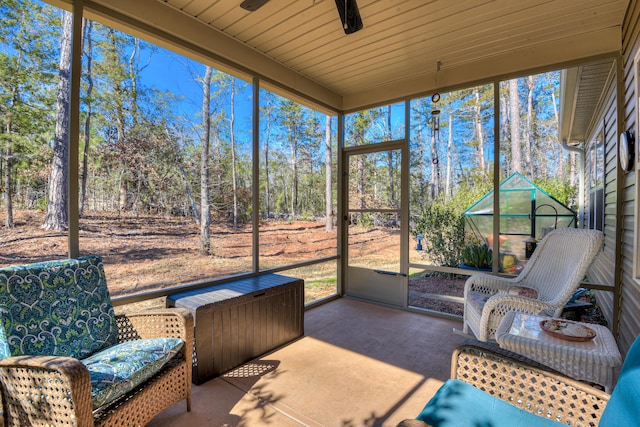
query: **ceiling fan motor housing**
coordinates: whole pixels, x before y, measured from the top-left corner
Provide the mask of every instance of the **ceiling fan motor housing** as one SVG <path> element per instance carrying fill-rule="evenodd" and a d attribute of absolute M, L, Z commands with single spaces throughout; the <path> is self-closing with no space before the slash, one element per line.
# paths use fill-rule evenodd
<path fill-rule="evenodd" d="M 264 5 L 269 0 L 244 0 L 240 5 L 240 7 L 246 10 L 250 11 L 254 11 L 258 9 Z"/>
<path fill-rule="evenodd" d="M 345 34 L 351 34 L 363 28 L 363 24 L 356 1 L 357 0 L 335 0 Z"/>

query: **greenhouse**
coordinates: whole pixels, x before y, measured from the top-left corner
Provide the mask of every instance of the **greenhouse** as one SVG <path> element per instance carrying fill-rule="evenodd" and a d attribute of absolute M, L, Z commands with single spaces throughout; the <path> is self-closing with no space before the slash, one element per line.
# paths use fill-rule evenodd
<path fill-rule="evenodd" d="M 527 259 L 530 254 L 526 247 L 526 243 L 532 238 L 538 241 L 551 230 L 561 227 L 576 227 L 576 213 L 527 179 L 519 173 L 515 172 L 500 184 L 500 254 L 513 254 L 518 260 Z M 476 202 L 464 212 L 465 220 L 465 230 L 467 234 L 492 246 L 493 242 L 494 199 L 492 190 Z"/>

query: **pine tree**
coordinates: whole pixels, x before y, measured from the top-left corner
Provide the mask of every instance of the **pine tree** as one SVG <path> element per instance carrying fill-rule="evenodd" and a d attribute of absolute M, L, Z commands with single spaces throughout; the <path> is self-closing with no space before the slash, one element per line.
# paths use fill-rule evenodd
<path fill-rule="evenodd" d="M 20 174 L 22 185 L 27 186 L 26 192 L 35 200 L 45 196 L 39 194 L 38 187 L 46 181 L 43 173 L 49 160 L 48 140 L 53 130 L 52 124 L 54 121 L 50 114 L 54 101 L 51 91 L 53 83 L 55 50 L 54 32 L 57 24 L 50 7 L 30 1 L 17 1 L 5 0 L 0 5 L 0 44 L 3 48 L 0 52 L 0 157 L 0 193 L 4 199 L 6 211 L 5 226 L 13 228 L 13 196 L 15 192 L 14 175 Z"/>
<path fill-rule="evenodd" d="M 71 77 L 71 55 L 73 20 L 72 12 L 63 12 L 60 55 L 56 112 L 56 124 L 53 151 L 54 155 L 53 159 L 49 184 L 49 202 L 46 216 L 42 227 L 47 230 L 55 230 L 60 231 L 68 228 L 68 185 L 69 165 L 68 161 L 69 143 L 70 101 Z"/>

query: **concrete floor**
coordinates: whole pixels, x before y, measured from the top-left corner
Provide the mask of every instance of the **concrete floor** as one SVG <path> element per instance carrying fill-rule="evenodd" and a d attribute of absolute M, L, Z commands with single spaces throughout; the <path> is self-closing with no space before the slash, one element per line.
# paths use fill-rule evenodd
<path fill-rule="evenodd" d="M 249 427 L 328 426 L 354 427 L 361 426 L 394 426 L 403 419 L 415 417 L 444 380 L 450 377 L 450 353 L 465 339 L 452 333 L 452 329 L 462 327 L 460 323 L 348 299 L 340 299 L 306 311 L 304 337 L 224 375 L 192 388 L 192 411 L 187 414 L 185 402 L 176 404 L 157 416 L 148 427 L 242 426 Z"/>

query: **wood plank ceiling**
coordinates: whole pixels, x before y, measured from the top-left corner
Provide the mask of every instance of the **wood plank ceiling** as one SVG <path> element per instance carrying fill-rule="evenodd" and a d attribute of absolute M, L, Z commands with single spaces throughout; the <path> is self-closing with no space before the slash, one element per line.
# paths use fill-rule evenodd
<path fill-rule="evenodd" d="M 323 102 L 336 108 L 346 110 L 411 95 L 517 73 L 522 70 L 547 67 L 553 64 L 619 51 L 621 44 L 621 26 L 629 0 L 356 0 L 365 28 L 348 36 L 344 32 L 334 0 L 270 0 L 257 11 L 249 12 L 239 7 L 241 0 L 153 0 L 154 8 L 136 8 L 139 1 L 87 0 L 88 10 L 94 4 L 113 9 L 147 24 L 166 27 L 170 25 L 153 18 L 154 14 L 174 14 L 182 20 L 186 17 L 195 25 L 203 25 L 227 36 L 237 44 L 291 72 L 296 76 L 336 95 L 343 101 L 337 103 L 327 96 Z M 266 70 L 265 76 L 285 86 L 294 85 L 284 72 Z M 244 54 L 234 58 L 234 53 L 222 52 L 221 56 L 238 65 L 251 67 Z M 169 31 L 178 38 L 189 29 L 177 27 Z M 220 46 L 209 47 L 215 53 Z"/>

